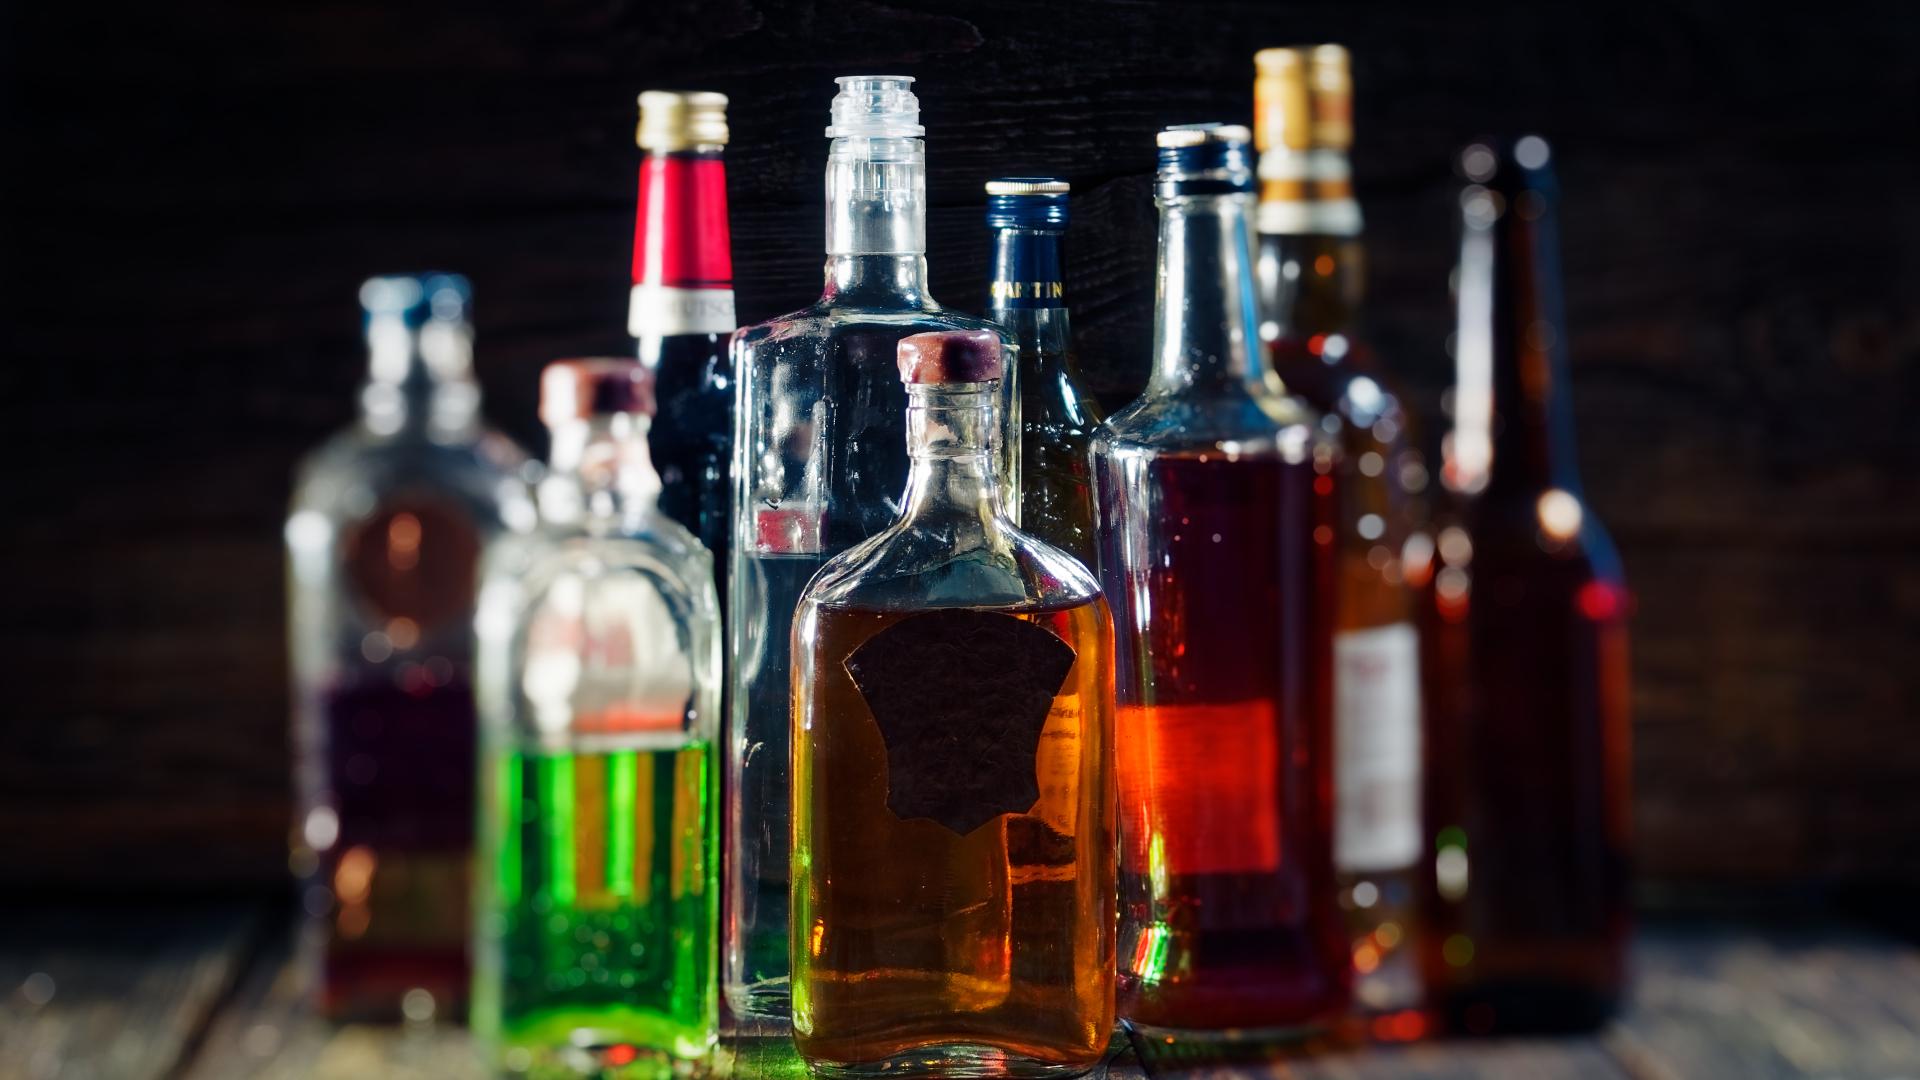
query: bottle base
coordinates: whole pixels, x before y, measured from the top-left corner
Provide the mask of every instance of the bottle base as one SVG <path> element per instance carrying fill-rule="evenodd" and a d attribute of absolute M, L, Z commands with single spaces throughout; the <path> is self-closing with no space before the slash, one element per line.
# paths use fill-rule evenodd
<path fill-rule="evenodd" d="M 725 996 L 728 1008 L 734 1018 L 750 1026 L 755 1022 L 774 1021 L 783 1025 L 791 1023 L 791 1001 L 789 978 L 781 977 L 743 986 L 728 986 Z"/>
<path fill-rule="evenodd" d="M 1346 1045 L 1346 1041 L 1333 1024 L 1322 1021 L 1280 1026 L 1211 1029 L 1173 1028 L 1126 1020 L 1123 1024 L 1137 1057 L 1151 1071 L 1269 1061 L 1312 1055 Z"/>
<path fill-rule="evenodd" d="M 967 1044 L 944 1044 L 912 1049 L 873 1062 L 843 1063 L 807 1059 L 809 1074 L 829 1080 L 878 1080 L 882 1078 L 933 1076 L 948 1080 L 1059 1080 L 1090 1075 L 1101 1068 L 1101 1062 L 1070 1064 L 1053 1063 L 1010 1053 L 999 1048 Z"/>

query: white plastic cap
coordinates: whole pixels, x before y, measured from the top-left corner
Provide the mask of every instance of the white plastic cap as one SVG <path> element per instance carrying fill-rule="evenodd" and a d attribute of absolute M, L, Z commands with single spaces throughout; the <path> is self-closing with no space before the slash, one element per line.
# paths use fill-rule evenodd
<path fill-rule="evenodd" d="M 832 104 L 831 123 L 825 132 L 828 138 L 916 138 L 924 136 L 926 130 L 919 123 L 918 100 L 910 88 L 915 79 L 910 76 L 863 76 L 841 76 L 835 80 L 840 89 Z"/>

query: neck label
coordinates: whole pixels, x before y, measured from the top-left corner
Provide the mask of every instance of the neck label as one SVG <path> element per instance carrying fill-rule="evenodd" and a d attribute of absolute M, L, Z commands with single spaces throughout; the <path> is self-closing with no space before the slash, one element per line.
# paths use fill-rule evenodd
<path fill-rule="evenodd" d="M 990 305 L 997 309 L 1065 308 L 1064 267 L 1061 238 L 1058 233 L 1010 229 L 999 233 L 990 288 Z"/>
<path fill-rule="evenodd" d="M 735 328 L 724 163 L 718 154 L 706 153 L 648 154 L 640 166 L 628 332 L 635 337 L 729 333 Z"/>

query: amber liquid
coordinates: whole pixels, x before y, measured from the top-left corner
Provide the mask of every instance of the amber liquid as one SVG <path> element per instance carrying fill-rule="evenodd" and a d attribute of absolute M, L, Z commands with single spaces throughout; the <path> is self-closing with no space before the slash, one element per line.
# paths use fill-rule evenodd
<path fill-rule="evenodd" d="M 1121 658 L 1117 732 L 1124 841 L 1120 874 L 1122 919 L 1119 966 L 1120 1011 L 1134 1024 L 1183 1029 L 1292 1029 L 1323 1024 L 1346 1007 L 1350 968 L 1331 856 L 1331 663 L 1333 483 L 1312 465 L 1215 453 L 1159 456 L 1131 479 L 1110 460 L 1100 478 L 1103 585 L 1139 654 Z"/>
<path fill-rule="evenodd" d="M 810 642 L 796 641 L 796 692 L 812 702 L 810 715 L 795 709 L 793 991 L 796 1045 L 816 1065 L 856 1072 L 912 1051 L 948 1049 L 947 1076 L 996 1071 L 967 1069 L 999 1055 L 1067 1073 L 1093 1067 L 1104 1054 L 1114 1025 L 1114 791 L 1111 767 L 1112 630 L 1107 605 L 1099 599 L 1072 607 L 1005 612 L 1057 635 L 1076 655 L 1047 716 L 1033 764 L 1040 797 L 1026 813 L 1004 813 L 963 835 L 928 818 L 901 819 L 888 807 L 888 752 L 880 728 L 844 663 L 865 641 L 915 612 L 823 608 Z M 963 693 L 969 681 L 995 677 L 956 658 L 956 671 L 928 673 L 928 693 Z"/>
<path fill-rule="evenodd" d="M 1583 1030 L 1598 1026 L 1613 1012 L 1624 989 L 1629 923 L 1630 731 L 1625 592 L 1611 547 L 1590 521 L 1579 538 L 1547 551 L 1531 500 L 1497 501 L 1489 495 L 1460 522 L 1471 539 L 1471 557 L 1440 562 L 1430 589 L 1423 664 L 1429 703 L 1427 823 L 1436 854 L 1426 877 L 1429 928 L 1422 948 L 1424 976 L 1444 1024 L 1467 1033 Z M 1441 551 L 1463 550 L 1441 530 Z"/>

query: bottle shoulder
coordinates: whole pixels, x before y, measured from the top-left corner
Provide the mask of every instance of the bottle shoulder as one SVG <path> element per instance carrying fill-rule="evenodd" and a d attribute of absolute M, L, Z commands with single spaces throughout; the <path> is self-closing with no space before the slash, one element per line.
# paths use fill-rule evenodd
<path fill-rule="evenodd" d="M 341 431 L 306 456 L 296 468 L 291 508 L 296 512 L 308 509 L 337 519 L 365 517 L 394 495 L 440 499 L 458 504 L 478 519 L 521 531 L 533 527 L 534 518 L 527 480 L 529 460 L 509 438 L 479 427 L 456 438 L 426 438 L 415 433 L 381 434 L 360 423 Z"/>
<path fill-rule="evenodd" d="M 934 330 L 988 330 L 998 334 L 1009 347 L 1016 344 L 1003 327 L 987 320 L 934 306 L 899 308 L 821 302 L 778 317 L 738 329 L 734 334 L 730 346 L 735 358 L 798 343 L 817 341 L 873 327 L 904 334 Z"/>
<path fill-rule="evenodd" d="M 1216 451 L 1247 455 L 1277 454 L 1286 457 L 1332 445 L 1320 414 L 1299 397 L 1286 394 L 1256 394 L 1240 386 L 1205 392 L 1148 393 L 1109 417 L 1095 437 L 1096 452 L 1151 451 L 1165 452 Z"/>
<path fill-rule="evenodd" d="M 1090 569 L 1068 554 L 1002 520 L 985 535 L 956 545 L 954 528 L 936 523 L 902 522 L 829 560 L 804 591 L 802 603 L 822 607 L 854 607 L 883 610 L 907 610 L 960 608 L 1012 610 L 1050 610 L 1081 605 L 1102 597 L 1101 590 Z"/>

